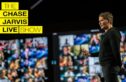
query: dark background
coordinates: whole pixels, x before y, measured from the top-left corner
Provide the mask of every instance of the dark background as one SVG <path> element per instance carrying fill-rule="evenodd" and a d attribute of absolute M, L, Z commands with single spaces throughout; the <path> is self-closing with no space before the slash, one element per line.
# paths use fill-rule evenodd
<path fill-rule="evenodd" d="M 90 29 L 94 29 L 98 28 L 99 29 L 98 21 L 98 17 L 99 13 L 106 11 L 109 11 L 113 13 L 114 17 L 114 26 L 119 27 L 119 28 L 125 26 L 126 26 L 125 20 L 126 22 L 125 4 L 122 3 L 125 3 L 120 1 L 104 0 L 43 0 L 43 2 L 35 8 L 32 10 L 30 10 L 30 14 L 33 16 L 30 16 L 31 21 L 30 24 L 41 24 L 45 26 L 44 29 L 44 33 L 52 32 L 71 31 L 79 30 Z"/>
<path fill-rule="evenodd" d="M 125 26 L 126 26 L 126 22 L 125 24 L 126 19 L 125 6 L 125 2 L 120 0 L 119 1 L 117 0 L 1 0 L 1 2 L 4 1 L 17 1 L 21 3 L 19 3 L 20 9 L 24 9 L 29 10 L 29 25 L 43 25 L 44 27 L 44 34 L 46 34 L 54 32 L 71 31 L 89 29 L 99 29 L 98 21 L 98 17 L 99 13 L 106 11 L 109 11 L 113 13 L 114 17 L 114 26 L 119 27 L 119 28 Z M 38 1 L 42 2 L 35 7 L 36 8 L 31 9 L 31 7 Z"/>

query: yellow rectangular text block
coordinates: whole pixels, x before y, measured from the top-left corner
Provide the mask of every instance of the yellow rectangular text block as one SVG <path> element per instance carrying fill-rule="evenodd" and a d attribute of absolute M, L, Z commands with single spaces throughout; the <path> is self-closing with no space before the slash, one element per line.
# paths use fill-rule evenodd
<path fill-rule="evenodd" d="M 19 33 L 18 26 L 0 26 L 0 34 L 18 34 Z"/>
<path fill-rule="evenodd" d="M 0 25 L 28 25 L 28 18 L 0 18 Z"/>
<path fill-rule="evenodd" d="M 19 26 L 19 34 L 42 34 L 43 32 L 43 26 Z"/>
<path fill-rule="evenodd" d="M 0 17 L 28 17 L 28 10 L 0 10 Z"/>
<path fill-rule="evenodd" d="M 16 10 L 14 9 L 18 10 L 19 8 L 19 2 L 2 2 L 1 4 L 1 8 L 2 10 L 7 9 L 7 10 L 10 9 Z"/>

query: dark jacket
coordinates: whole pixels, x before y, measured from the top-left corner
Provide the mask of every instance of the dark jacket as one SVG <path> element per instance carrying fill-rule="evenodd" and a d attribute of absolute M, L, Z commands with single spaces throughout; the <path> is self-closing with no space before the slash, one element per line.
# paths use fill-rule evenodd
<path fill-rule="evenodd" d="M 111 28 L 106 32 L 103 34 L 102 39 L 100 43 L 100 47 L 99 60 L 101 65 L 110 64 L 114 66 L 119 66 L 123 65 L 121 64 L 120 49 L 120 45 L 121 37 L 120 32 L 115 28 L 113 27 Z"/>

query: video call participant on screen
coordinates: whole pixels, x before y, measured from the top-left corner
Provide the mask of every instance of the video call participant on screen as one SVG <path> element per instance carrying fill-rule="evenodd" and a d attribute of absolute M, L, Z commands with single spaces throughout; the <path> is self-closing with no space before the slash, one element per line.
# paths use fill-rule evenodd
<path fill-rule="evenodd" d="M 102 67 L 103 77 L 104 75 L 105 82 L 119 82 L 117 77 L 117 73 L 119 72 L 122 65 L 120 55 L 120 44 L 121 36 L 119 31 L 114 27 L 113 26 L 113 17 L 112 13 L 108 12 L 103 12 L 99 14 L 99 24 L 102 30 L 106 31 L 105 32 L 102 37 L 103 37 L 100 44 L 100 50 L 99 57 L 100 63 Z"/>

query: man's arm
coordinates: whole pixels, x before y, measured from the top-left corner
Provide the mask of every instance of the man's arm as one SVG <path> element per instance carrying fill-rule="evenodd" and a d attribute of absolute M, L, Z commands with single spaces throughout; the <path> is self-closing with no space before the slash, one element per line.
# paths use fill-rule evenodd
<path fill-rule="evenodd" d="M 110 34 L 109 38 L 110 40 L 110 45 L 112 50 L 113 56 L 114 54 L 115 63 L 121 67 L 122 65 L 121 59 L 120 56 L 120 41 L 121 37 L 119 32 L 117 31 L 112 31 Z"/>

